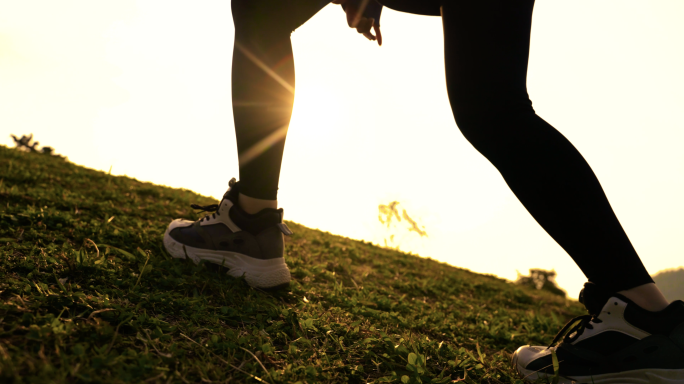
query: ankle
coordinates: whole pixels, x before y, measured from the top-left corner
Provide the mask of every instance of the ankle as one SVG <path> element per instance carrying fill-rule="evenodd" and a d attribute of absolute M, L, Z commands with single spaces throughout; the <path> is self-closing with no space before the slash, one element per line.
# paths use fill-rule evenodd
<path fill-rule="evenodd" d="M 649 283 L 619 292 L 618 293 L 626 297 L 642 308 L 648 311 L 655 312 L 661 311 L 667 307 L 669 303 L 660 290 L 654 283 Z"/>
<path fill-rule="evenodd" d="M 250 197 L 240 193 L 239 196 L 238 204 L 246 213 L 251 214 L 255 214 L 259 212 L 264 209 L 270 208 L 271 209 L 277 209 L 277 200 L 267 200 Z"/>

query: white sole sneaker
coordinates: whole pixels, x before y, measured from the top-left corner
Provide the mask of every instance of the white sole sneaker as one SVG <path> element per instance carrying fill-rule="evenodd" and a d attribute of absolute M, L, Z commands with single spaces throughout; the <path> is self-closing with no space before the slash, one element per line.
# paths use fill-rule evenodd
<path fill-rule="evenodd" d="M 238 278 L 243 276 L 250 286 L 260 288 L 273 288 L 289 284 L 291 280 L 290 272 L 283 258 L 268 259 L 264 260 L 255 258 L 235 252 L 204 249 L 191 247 L 176 241 L 169 235 L 170 231 L 176 227 L 187 223 L 181 220 L 174 220 L 164 234 L 163 243 L 168 253 L 175 258 L 192 260 L 195 264 L 204 261 L 230 268 L 226 274 Z"/>
<path fill-rule="evenodd" d="M 556 336 L 549 347 L 525 345 L 517 349 L 512 356 L 513 367 L 528 381 L 554 378 L 554 360 L 558 361 L 559 383 L 568 384 L 593 383 L 638 384 L 684 384 L 684 302 L 677 300 L 660 312 L 651 312 L 643 309 L 627 298 L 617 293 L 606 292 L 592 283 L 587 283 L 579 296 L 590 314 L 573 318 Z"/>

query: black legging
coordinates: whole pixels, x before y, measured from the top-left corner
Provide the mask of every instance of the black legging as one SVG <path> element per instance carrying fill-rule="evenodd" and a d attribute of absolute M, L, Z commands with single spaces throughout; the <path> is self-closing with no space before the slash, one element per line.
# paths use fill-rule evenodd
<path fill-rule="evenodd" d="M 379 0 L 384 4 L 400 11 L 427 14 L 439 14 L 440 6 L 444 30 L 446 79 L 449 98 L 457 125 L 468 141 L 497 168 L 510 188 L 532 216 L 575 261 L 590 281 L 611 290 L 618 291 L 653 282 L 619 223 L 594 173 L 580 154 L 566 138 L 535 113 L 527 93 L 526 80 L 532 15 L 534 0 L 441 0 Z M 328 2 L 319 0 L 233 0 L 236 43 L 233 62 L 233 97 L 236 133 L 240 160 L 240 176 L 244 194 L 255 198 L 275 199 L 286 131 L 293 104 L 294 70 L 290 33 L 321 9 Z"/>

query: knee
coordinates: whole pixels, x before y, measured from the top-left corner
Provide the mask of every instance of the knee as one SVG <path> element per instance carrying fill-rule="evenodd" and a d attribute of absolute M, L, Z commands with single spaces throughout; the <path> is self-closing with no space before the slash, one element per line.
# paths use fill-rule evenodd
<path fill-rule="evenodd" d="M 496 152 L 496 148 L 500 146 L 501 142 L 503 127 L 495 122 L 492 118 L 486 111 L 472 113 L 456 112 L 455 110 L 454 115 L 457 126 L 465 138 L 482 154 L 487 157 L 492 153 Z"/>
<path fill-rule="evenodd" d="M 500 147 L 510 140 L 515 140 L 515 132 L 527 125 L 523 122 L 536 116 L 531 102 L 524 88 L 518 89 L 511 87 L 462 86 L 460 87 L 449 87 L 449 97 L 454 117 L 459 128 L 465 137 L 475 148 L 484 153 L 489 147 Z"/>
<path fill-rule="evenodd" d="M 520 142 L 529 130 L 529 126 L 537 116 L 529 104 L 526 106 L 512 103 L 497 104 L 493 103 L 469 104 L 463 108 L 454 108 L 454 116 L 459 129 L 467 140 L 483 155 L 492 161 L 497 158 L 504 157 L 514 148 L 524 144 Z"/>

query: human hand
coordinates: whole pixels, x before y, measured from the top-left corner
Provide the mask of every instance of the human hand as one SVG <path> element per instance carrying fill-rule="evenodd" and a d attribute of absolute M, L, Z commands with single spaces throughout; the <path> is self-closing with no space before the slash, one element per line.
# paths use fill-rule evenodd
<path fill-rule="evenodd" d="M 345 11 L 348 24 L 350 28 L 354 28 L 361 34 L 371 41 L 377 41 L 380 47 L 382 44 L 382 36 L 379 25 L 377 25 L 376 20 L 371 17 L 364 17 L 363 12 L 354 6 L 350 6 L 352 2 L 348 0 L 333 0 L 332 3 L 344 5 L 345 3 L 349 3 L 346 7 L 344 6 L 343 7 Z M 373 32 L 370 32 L 372 28 Z"/>

